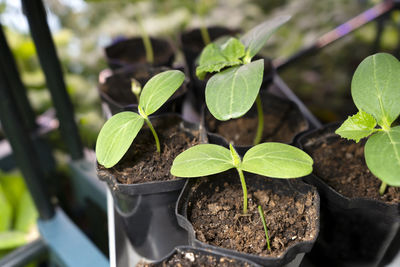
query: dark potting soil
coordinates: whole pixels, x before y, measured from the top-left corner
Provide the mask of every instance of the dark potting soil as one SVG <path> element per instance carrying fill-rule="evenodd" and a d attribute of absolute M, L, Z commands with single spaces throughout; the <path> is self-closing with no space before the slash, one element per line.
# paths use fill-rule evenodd
<path fill-rule="evenodd" d="M 145 264 L 140 262 L 136 267 L 165 267 L 169 266 L 188 267 L 208 267 L 212 266 L 227 267 L 236 267 L 241 266 L 246 267 L 250 267 L 251 265 L 243 262 L 239 262 L 235 259 L 224 257 L 217 257 L 210 255 L 199 254 L 195 252 L 187 251 L 178 251 L 171 256 L 167 261 L 157 264 L 149 263 Z"/>
<path fill-rule="evenodd" d="M 156 181 L 166 181 L 176 179 L 170 174 L 170 170 L 173 161 L 177 155 L 190 147 L 199 143 L 199 132 L 194 130 L 193 135 L 182 130 L 180 126 L 180 120 L 166 117 L 165 119 L 159 119 L 157 124 L 153 125 L 160 139 L 161 155 L 156 150 L 156 146 L 154 138 L 151 132 L 146 125 L 139 133 L 128 151 L 119 163 L 108 170 L 118 178 L 118 182 L 125 184 L 132 184 Z"/>
<path fill-rule="evenodd" d="M 331 138 L 324 138 L 323 141 L 310 145 L 305 145 L 305 151 L 309 153 L 314 160 L 314 173 L 341 194 L 349 198 L 366 198 L 383 201 L 389 204 L 400 203 L 400 188 L 388 186 L 385 194 L 381 196 L 379 192 L 381 181 L 370 172 L 365 162 L 364 153 L 364 147 L 366 140 L 363 140 L 357 143 L 335 136 Z"/>
<path fill-rule="evenodd" d="M 270 141 L 287 143 L 291 143 L 295 135 L 307 129 L 307 123 L 298 110 L 294 108 L 293 104 L 273 96 L 267 95 L 269 96 L 263 98 L 264 124 L 263 134 L 261 143 Z M 220 135 L 227 139 L 227 141 L 239 146 L 247 146 L 252 145 L 256 134 L 258 122 L 255 105 L 254 104 L 249 112 L 240 118 L 222 122 L 216 120 L 208 111 L 206 117 L 208 123 L 207 127 L 209 131 Z"/>
<path fill-rule="evenodd" d="M 195 230 L 196 236 L 200 241 L 213 245 L 246 253 L 262 256 L 280 256 L 290 246 L 302 241 L 309 241 L 314 239 L 317 233 L 317 225 L 316 221 L 317 211 L 313 201 L 317 196 L 316 191 L 303 194 L 293 190 L 289 194 L 283 191 L 267 189 L 253 191 L 248 187 L 248 215 L 242 216 L 243 192 L 239 183 L 232 184 L 225 182 L 221 187 L 217 186 L 213 191 L 200 196 L 196 203 L 189 202 L 188 216 Z M 271 245 L 271 252 L 267 248 L 265 234 L 258 210 L 258 204 L 263 207 Z M 261 177 L 268 183 L 273 179 Z M 216 176 L 211 179 L 218 179 Z M 250 179 L 257 179 L 255 176 Z"/>

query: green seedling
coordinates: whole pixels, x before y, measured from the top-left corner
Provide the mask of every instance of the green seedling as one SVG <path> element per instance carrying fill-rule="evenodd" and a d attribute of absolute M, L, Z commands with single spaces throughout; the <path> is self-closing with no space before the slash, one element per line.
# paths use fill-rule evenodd
<path fill-rule="evenodd" d="M 271 251 L 270 242 L 269 238 L 268 231 L 265 218 L 264 213 L 264 212 L 261 205 L 260 206 L 259 204 L 258 209 L 263 226 L 266 238 L 267 248 L 270 252 Z"/>
<path fill-rule="evenodd" d="M 382 181 L 379 192 L 382 196 L 386 189 L 387 185 L 394 186 L 400 186 L 400 126 L 392 126 L 393 122 L 399 117 L 400 111 L 400 62 L 394 57 L 389 54 L 383 53 L 378 53 L 364 59 L 357 68 L 353 76 L 351 86 L 351 92 L 354 103 L 358 109 L 358 113 L 348 118 L 336 131 L 341 137 L 359 142 L 361 138 L 368 138 L 365 145 L 364 154 L 367 166 L 372 173 Z"/>
<path fill-rule="evenodd" d="M 96 156 L 99 163 L 108 169 L 118 163 L 127 151 L 145 122 L 150 129 L 155 139 L 157 151 L 160 153 L 161 150 L 158 136 L 148 116 L 157 111 L 174 93 L 183 83 L 185 76 L 181 71 L 175 70 L 170 70 L 158 74 L 153 77 L 147 82 L 141 91 L 137 83 L 132 82 L 132 90 L 138 97 L 140 93 L 138 104 L 138 113 L 128 111 L 119 113 L 111 117 L 104 125 L 100 131 L 96 144 Z"/>
<path fill-rule="evenodd" d="M 210 43 L 204 48 L 200 56 L 199 65 L 196 70 L 196 75 L 203 80 L 208 73 L 214 74 L 207 83 L 205 92 L 206 104 L 211 114 L 217 119 L 222 121 L 242 117 L 256 101 L 258 121 L 257 133 L 253 144 L 257 144 L 261 141 L 263 128 L 263 115 L 261 99 L 259 93 L 263 78 L 264 66 L 264 60 L 260 59 L 252 62 L 253 57 L 260 51 L 270 37 L 276 30 L 290 19 L 290 15 L 276 18 L 272 20 L 264 22 L 251 30 L 239 39 L 231 37 L 224 44 Z"/>
<path fill-rule="evenodd" d="M 243 192 L 243 214 L 247 214 L 247 188 L 243 171 L 249 172 L 274 178 L 284 178 L 282 179 L 302 177 L 311 173 L 313 161 L 310 156 L 303 151 L 299 149 L 289 145 L 278 143 L 271 142 L 259 144 L 253 147 L 247 151 L 242 160 L 230 143 L 230 149 L 214 144 L 202 144 L 192 147 L 178 155 L 175 159 L 171 168 L 171 174 L 178 177 L 192 178 L 195 177 L 206 176 L 223 172 L 236 167 L 240 179 Z"/>

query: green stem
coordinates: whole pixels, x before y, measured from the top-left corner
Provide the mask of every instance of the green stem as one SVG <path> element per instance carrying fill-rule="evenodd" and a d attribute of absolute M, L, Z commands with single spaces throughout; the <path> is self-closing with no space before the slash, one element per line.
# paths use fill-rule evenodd
<path fill-rule="evenodd" d="M 258 119 L 258 123 L 257 130 L 255 138 L 253 142 L 253 145 L 255 145 L 259 144 L 262 138 L 264 126 L 264 120 L 262 104 L 260 95 L 259 93 L 256 99 L 256 103 Z"/>
<path fill-rule="evenodd" d="M 203 41 L 204 44 L 207 45 L 211 42 L 211 40 L 209 34 L 209 33 L 206 26 L 204 24 L 202 27 L 201 25 L 200 31 L 201 29 L 201 34 Z"/>
<path fill-rule="evenodd" d="M 239 174 L 240 179 L 242 187 L 243 195 L 243 214 L 246 215 L 247 213 L 247 188 L 243 172 L 240 168 L 236 168 Z"/>
<path fill-rule="evenodd" d="M 264 212 L 261 205 L 259 205 L 258 208 L 259 213 L 261 218 L 264 229 L 265 234 L 266 238 L 267 248 L 270 252 L 271 251 L 270 242 L 268 234 L 268 230 L 266 224 L 265 215 L 264 217 Z"/>
<path fill-rule="evenodd" d="M 154 62 L 154 58 L 153 49 L 150 38 L 145 29 L 144 28 L 141 17 L 139 14 L 138 17 L 139 26 L 141 30 L 142 34 L 142 38 L 145 49 L 146 55 L 146 59 L 148 63 L 153 64 Z"/>
<path fill-rule="evenodd" d="M 156 142 L 157 152 L 160 153 L 160 144 L 158 136 L 149 119 L 147 118 L 145 118 L 145 120 L 152 133 L 154 137 Z"/>
<path fill-rule="evenodd" d="M 383 195 L 385 193 L 387 186 L 388 185 L 384 182 L 382 182 L 382 183 L 379 190 L 380 195 Z"/>

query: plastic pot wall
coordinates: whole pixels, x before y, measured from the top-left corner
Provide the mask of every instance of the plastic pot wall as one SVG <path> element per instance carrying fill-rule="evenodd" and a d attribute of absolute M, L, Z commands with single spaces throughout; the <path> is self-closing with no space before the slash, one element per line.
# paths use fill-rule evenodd
<path fill-rule="evenodd" d="M 204 243 L 197 239 L 192 225 L 188 218 L 189 210 L 189 202 L 196 203 L 195 196 L 201 190 L 205 195 L 217 187 L 223 188 L 226 184 L 239 183 L 238 177 L 228 177 L 227 173 L 227 179 L 214 179 L 211 175 L 203 185 L 207 190 L 202 191 L 197 183 L 201 181 L 202 184 L 205 178 L 193 179 L 188 179 L 182 192 L 179 197 L 176 210 L 178 222 L 188 233 L 189 241 L 189 245 L 206 249 L 229 255 L 246 259 L 254 262 L 263 266 L 281 266 L 292 267 L 299 266 L 305 253 L 309 252 L 312 248 L 318 234 L 318 231 L 312 240 L 300 242 L 289 247 L 281 257 L 263 257 L 256 255 L 243 253 L 236 251 Z M 304 194 L 311 191 L 315 191 L 315 188 L 300 181 L 301 180 L 294 181 L 278 179 L 271 179 L 271 181 L 266 182 L 264 177 L 262 177 L 246 173 L 246 182 L 247 186 L 250 190 L 255 189 L 265 189 L 269 188 L 282 191 L 286 194 L 293 194 L 294 191 Z M 313 202 L 317 210 L 317 219 L 316 226 L 317 232 L 319 227 L 319 196 Z"/>

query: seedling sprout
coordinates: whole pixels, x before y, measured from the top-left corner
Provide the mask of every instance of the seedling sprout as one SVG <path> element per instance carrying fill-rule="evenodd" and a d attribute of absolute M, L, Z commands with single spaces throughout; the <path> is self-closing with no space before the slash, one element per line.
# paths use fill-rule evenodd
<path fill-rule="evenodd" d="M 271 251 L 270 242 L 269 238 L 268 231 L 265 218 L 264 213 L 264 212 L 261 205 L 260 206 L 259 204 L 258 209 L 263 226 L 266 238 L 267 248 L 270 252 Z"/>
<path fill-rule="evenodd" d="M 379 192 L 382 196 L 386 189 L 387 185 L 394 186 L 400 186 L 400 126 L 392 126 L 393 122 L 399 117 L 400 111 L 400 62 L 394 57 L 386 53 L 379 53 L 370 56 L 363 60 L 357 68 L 352 79 L 351 88 L 352 97 L 355 104 L 358 109 L 358 113 L 348 118 L 336 131 L 341 137 L 359 142 L 363 138 L 368 138 L 364 150 L 364 154 L 367 166 L 372 173 L 382 181 Z"/>
<path fill-rule="evenodd" d="M 206 104 L 211 114 L 217 119 L 223 121 L 243 116 L 252 106 L 256 102 L 258 118 L 258 123 L 257 132 L 253 143 L 257 144 L 261 141 L 263 129 L 263 113 L 261 100 L 259 93 L 263 78 L 264 66 L 264 60 L 260 59 L 252 62 L 253 57 L 259 52 L 269 38 L 276 30 L 290 19 L 290 16 L 283 16 L 260 24 L 244 35 L 239 39 L 232 37 L 222 44 L 212 43 L 208 44 L 203 50 L 200 56 L 199 65 L 196 70 L 196 74 L 200 79 L 204 79 L 207 73 L 214 74 L 207 83 L 205 92 L 206 100 Z"/>
<path fill-rule="evenodd" d="M 194 146 L 183 152 L 176 157 L 171 168 L 171 174 L 178 177 L 182 177 L 191 178 L 195 177 L 206 176 L 223 172 L 233 168 L 237 170 L 241 183 L 243 194 L 243 215 L 247 214 L 247 187 L 243 171 L 249 172 L 274 178 L 280 178 L 284 179 L 301 177 L 311 173 L 313 161 L 310 156 L 303 151 L 299 149 L 289 145 L 278 143 L 271 142 L 259 144 L 253 147 L 246 152 L 242 160 L 232 145 L 230 144 L 230 149 L 214 144 L 202 144 Z"/>
<path fill-rule="evenodd" d="M 185 76 L 181 71 L 175 70 L 170 70 L 158 74 L 151 78 L 146 84 L 142 91 L 137 82 L 132 82 L 132 92 L 139 98 L 138 105 L 138 113 L 129 111 L 121 112 L 113 116 L 105 123 L 100 131 L 96 144 L 96 154 L 98 162 L 106 168 L 110 168 L 119 162 L 127 151 L 145 122 L 151 130 L 155 140 L 158 153 L 161 152 L 159 140 L 158 136 L 148 116 L 157 111 L 174 93 L 183 83 Z"/>

